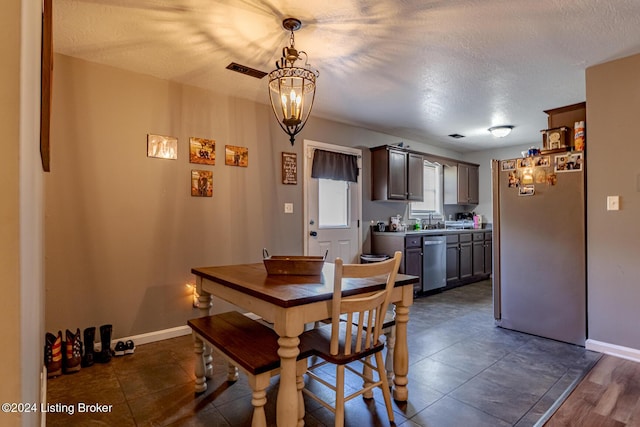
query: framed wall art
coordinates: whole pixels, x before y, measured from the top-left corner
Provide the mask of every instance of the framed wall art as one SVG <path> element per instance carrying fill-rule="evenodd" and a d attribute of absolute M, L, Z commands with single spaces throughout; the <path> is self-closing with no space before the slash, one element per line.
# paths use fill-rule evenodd
<path fill-rule="evenodd" d="M 212 197 L 213 189 L 212 172 L 204 170 L 191 170 L 191 195 L 197 197 Z"/>
<path fill-rule="evenodd" d="M 531 196 L 535 194 L 535 189 L 534 185 L 523 185 L 519 187 L 519 195 L 522 196 Z"/>
<path fill-rule="evenodd" d="M 577 153 L 568 153 L 564 155 L 555 156 L 554 171 L 557 172 L 577 172 L 583 170 L 583 152 Z"/>
<path fill-rule="evenodd" d="M 189 159 L 190 163 L 210 165 L 215 165 L 215 140 L 193 137 L 189 137 Z"/>
<path fill-rule="evenodd" d="M 282 152 L 282 184 L 297 184 L 297 153 L 292 153 Z"/>
<path fill-rule="evenodd" d="M 244 147 L 225 145 L 225 164 L 228 165 L 233 166 L 248 167 L 248 148 Z"/>
<path fill-rule="evenodd" d="M 151 134 L 147 134 L 147 156 L 152 158 L 171 159 L 173 160 L 177 159 L 178 148 L 177 146 L 178 141 L 175 137 Z"/>
<path fill-rule="evenodd" d="M 512 159 L 508 160 L 503 160 L 501 163 L 501 170 L 504 171 L 508 171 L 515 170 L 516 168 L 516 161 L 515 159 Z"/>

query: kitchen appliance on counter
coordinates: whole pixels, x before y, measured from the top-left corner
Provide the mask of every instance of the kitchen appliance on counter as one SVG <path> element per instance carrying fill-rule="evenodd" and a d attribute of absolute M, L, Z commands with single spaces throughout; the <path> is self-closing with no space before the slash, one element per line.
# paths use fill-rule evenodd
<path fill-rule="evenodd" d="M 473 221 L 474 213 L 472 212 L 458 212 L 460 213 L 456 213 L 456 219 L 457 221 L 464 220 L 468 220 Z"/>
<path fill-rule="evenodd" d="M 474 221 L 472 220 L 458 220 L 454 221 L 445 221 L 445 228 L 450 229 L 473 229 L 474 227 Z"/>
<path fill-rule="evenodd" d="M 499 326 L 552 339 L 584 346 L 586 338 L 586 286 L 585 185 L 583 153 L 554 153 L 547 155 L 523 159 L 492 160 L 493 216 L 493 262 L 494 316 Z"/>

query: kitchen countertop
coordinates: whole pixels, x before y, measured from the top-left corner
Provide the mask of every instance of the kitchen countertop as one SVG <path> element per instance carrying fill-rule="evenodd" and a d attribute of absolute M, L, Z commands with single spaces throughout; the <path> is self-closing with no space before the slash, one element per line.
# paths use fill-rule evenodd
<path fill-rule="evenodd" d="M 408 230 L 403 232 L 399 232 L 387 231 L 383 232 L 372 230 L 373 234 L 381 236 L 395 236 L 418 235 L 438 235 L 457 234 L 477 232 L 491 232 L 493 228 L 486 228 L 463 229 L 450 228 L 446 229 L 434 229 L 412 230 Z"/>

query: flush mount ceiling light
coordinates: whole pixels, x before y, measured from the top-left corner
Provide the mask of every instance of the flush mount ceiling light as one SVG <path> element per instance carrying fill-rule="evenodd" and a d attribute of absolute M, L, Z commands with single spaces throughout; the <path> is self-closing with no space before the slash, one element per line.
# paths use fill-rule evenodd
<path fill-rule="evenodd" d="M 498 137 L 500 138 L 505 137 L 510 134 L 514 126 L 508 125 L 506 126 L 495 126 L 488 129 L 488 130 L 493 136 Z"/>
<path fill-rule="evenodd" d="M 280 126 L 290 137 L 291 146 L 293 145 L 295 136 L 302 130 L 308 118 L 313 105 L 315 95 L 316 81 L 319 75 L 318 71 L 309 66 L 306 52 L 295 50 L 294 32 L 302 26 L 301 21 L 295 18 L 288 18 L 283 21 L 283 28 L 290 32 L 290 45 L 283 48 L 283 55 L 279 62 L 276 62 L 276 69 L 269 73 L 269 90 L 271 106 Z M 304 66 L 299 67 L 294 64 L 304 55 Z"/>

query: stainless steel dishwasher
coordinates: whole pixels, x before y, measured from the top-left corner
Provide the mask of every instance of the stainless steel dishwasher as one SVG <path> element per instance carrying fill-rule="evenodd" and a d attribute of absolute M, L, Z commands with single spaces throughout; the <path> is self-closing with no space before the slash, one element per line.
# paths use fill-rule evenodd
<path fill-rule="evenodd" d="M 436 289 L 446 287 L 446 236 L 423 236 L 423 263 L 422 292 Z"/>

